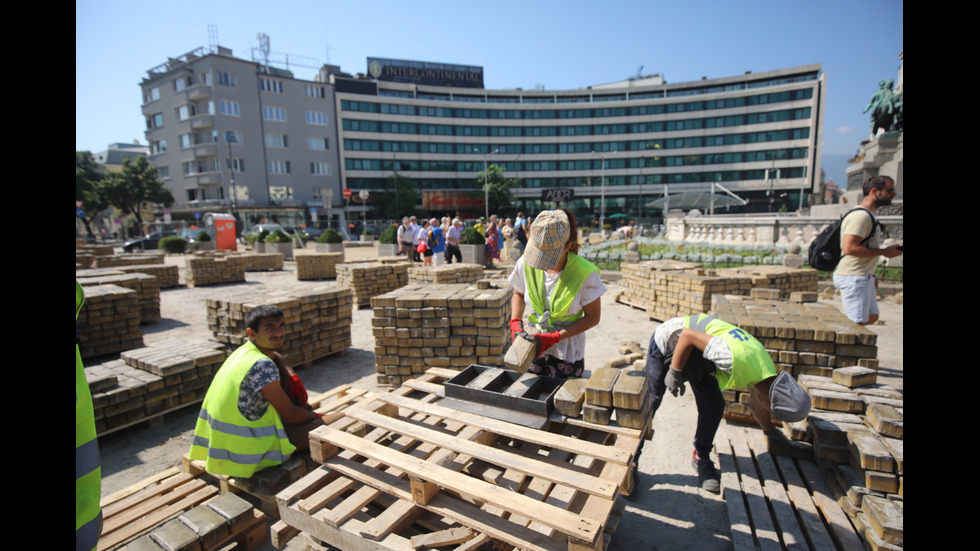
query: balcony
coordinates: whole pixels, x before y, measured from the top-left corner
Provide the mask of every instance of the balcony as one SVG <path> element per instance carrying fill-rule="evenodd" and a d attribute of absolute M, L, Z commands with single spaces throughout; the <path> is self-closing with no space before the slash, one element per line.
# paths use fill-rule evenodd
<path fill-rule="evenodd" d="M 217 155 L 218 151 L 218 145 L 213 143 L 203 143 L 192 146 L 192 149 L 194 157 L 199 158 L 211 157 Z"/>
<path fill-rule="evenodd" d="M 195 130 L 200 130 L 210 128 L 214 126 L 214 115 L 204 114 L 202 115 L 197 115 L 190 118 L 191 128 Z"/>
<path fill-rule="evenodd" d="M 204 84 L 196 84 L 186 89 L 187 97 L 189 101 L 197 101 L 209 98 L 211 95 L 211 87 Z"/>
<path fill-rule="evenodd" d="M 196 178 L 198 185 L 221 184 L 221 174 L 218 172 L 203 172 L 192 175 Z"/>

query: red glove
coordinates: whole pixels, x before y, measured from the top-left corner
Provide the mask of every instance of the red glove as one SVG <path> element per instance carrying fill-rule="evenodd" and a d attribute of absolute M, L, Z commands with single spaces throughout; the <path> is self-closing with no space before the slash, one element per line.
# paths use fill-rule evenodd
<path fill-rule="evenodd" d="M 536 358 L 540 357 L 547 350 L 554 345 L 560 342 L 561 338 L 558 330 L 551 333 L 541 333 L 533 335 L 539 342 L 539 347 Z"/>
<path fill-rule="evenodd" d="M 518 318 L 510 320 L 511 338 L 512 343 L 517 333 L 524 332 L 524 329 L 522 319 Z"/>
<path fill-rule="evenodd" d="M 288 379 L 289 391 L 289 395 L 292 400 L 300 405 L 306 404 L 308 399 L 308 394 L 299 376 L 295 374 Z"/>

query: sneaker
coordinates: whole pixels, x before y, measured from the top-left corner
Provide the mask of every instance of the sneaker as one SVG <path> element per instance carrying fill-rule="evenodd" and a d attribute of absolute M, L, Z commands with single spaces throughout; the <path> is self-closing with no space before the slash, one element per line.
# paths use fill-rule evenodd
<path fill-rule="evenodd" d="M 692 463 L 693 467 L 698 471 L 698 486 L 705 490 L 715 494 L 720 494 L 720 473 L 715 467 L 709 458 L 699 458 L 695 449 L 693 454 Z"/>
<path fill-rule="evenodd" d="M 803 442 L 789 440 L 779 429 L 775 429 L 770 433 L 765 433 L 767 438 L 767 447 L 770 454 L 803 459 L 811 459 L 813 456 L 811 445 Z"/>

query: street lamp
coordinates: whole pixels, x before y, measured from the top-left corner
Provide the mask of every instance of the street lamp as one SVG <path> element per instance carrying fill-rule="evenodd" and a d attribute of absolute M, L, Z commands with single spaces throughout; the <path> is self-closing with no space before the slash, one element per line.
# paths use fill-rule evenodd
<path fill-rule="evenodd" d="M 600 221 L 599 225 L 601 230 L 604 223 L 604 204 L 605 186 L 604 171 L 606 163 L 607 156 L 600 153 L 597 153 L 593 150 L 591 153 L 594 155 L 598 155 L 602 159 L 601 170 L 601 198 Z M 615 155 L 619 151 L 614 151 L 611 155 Z"/>
<path fill-rule="evenodd" d="M 489 198 L 488 175 L 488 160 L 489 156 L 495 154 L 499 152 L 499 148 L 497 148 L 485 155 L 484 156 L 484 179 L 485 201 L 485 220 L 489 220 Z M 478 148 L 474 148 L 475 151 Z"/>

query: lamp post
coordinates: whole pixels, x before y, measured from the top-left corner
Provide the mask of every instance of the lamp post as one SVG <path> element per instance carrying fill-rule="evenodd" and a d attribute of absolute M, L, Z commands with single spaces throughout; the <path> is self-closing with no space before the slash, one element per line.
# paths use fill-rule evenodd
<path fill-rule="evenodd" d="M 238 223 L 237 204 L 237 195 L 235 187 L 234 170 L 234 164 L 232 156 L 232 150 L 231 146 L 233 142 L 237 144 L 237 139 L 235 135 L 232 131 L 226 131 L 225 134 L 226 143 L 228 147 L 228 159 L 230 179 L 230 191 L 232 202 L 232 214 L 236 221 L 236 225 Z M 242 232 L 245 228 L 241 228 Z"/>
<path fill-rule="evenodd" d="M 499 152 L 499 148 L 498 148 L 484 155 L 484 180 L 485 202 L 485 220 L 489 220 L 489 198 L 488 175 L 488 160 L 489 156 L 495 154 Z"/>
<path fill-rule="evenodd" d="M 596 153 L 593 149 L 591 153 L 600 157 L 602 161 L 601 168 L 601 192 L 600 215 L 600 231 L 604 223 L 604 205 L 605 185 L 604 172 L 607 156 L 600 153 Z M 619 151 L 614 151 L 611 155 L 615 155 Z"/>
<path fill-rule="evenodd" d="M 392 172 L 393 170 L 392 180 L 394 191 L 393 197 L 394 201 L 394 218 L 396 223 L 400 223 L 398 216 L 398 182 L 396 166 L 396 155 L 398 151 L 398 146 L 394 144 L 392 154 Z"/>

